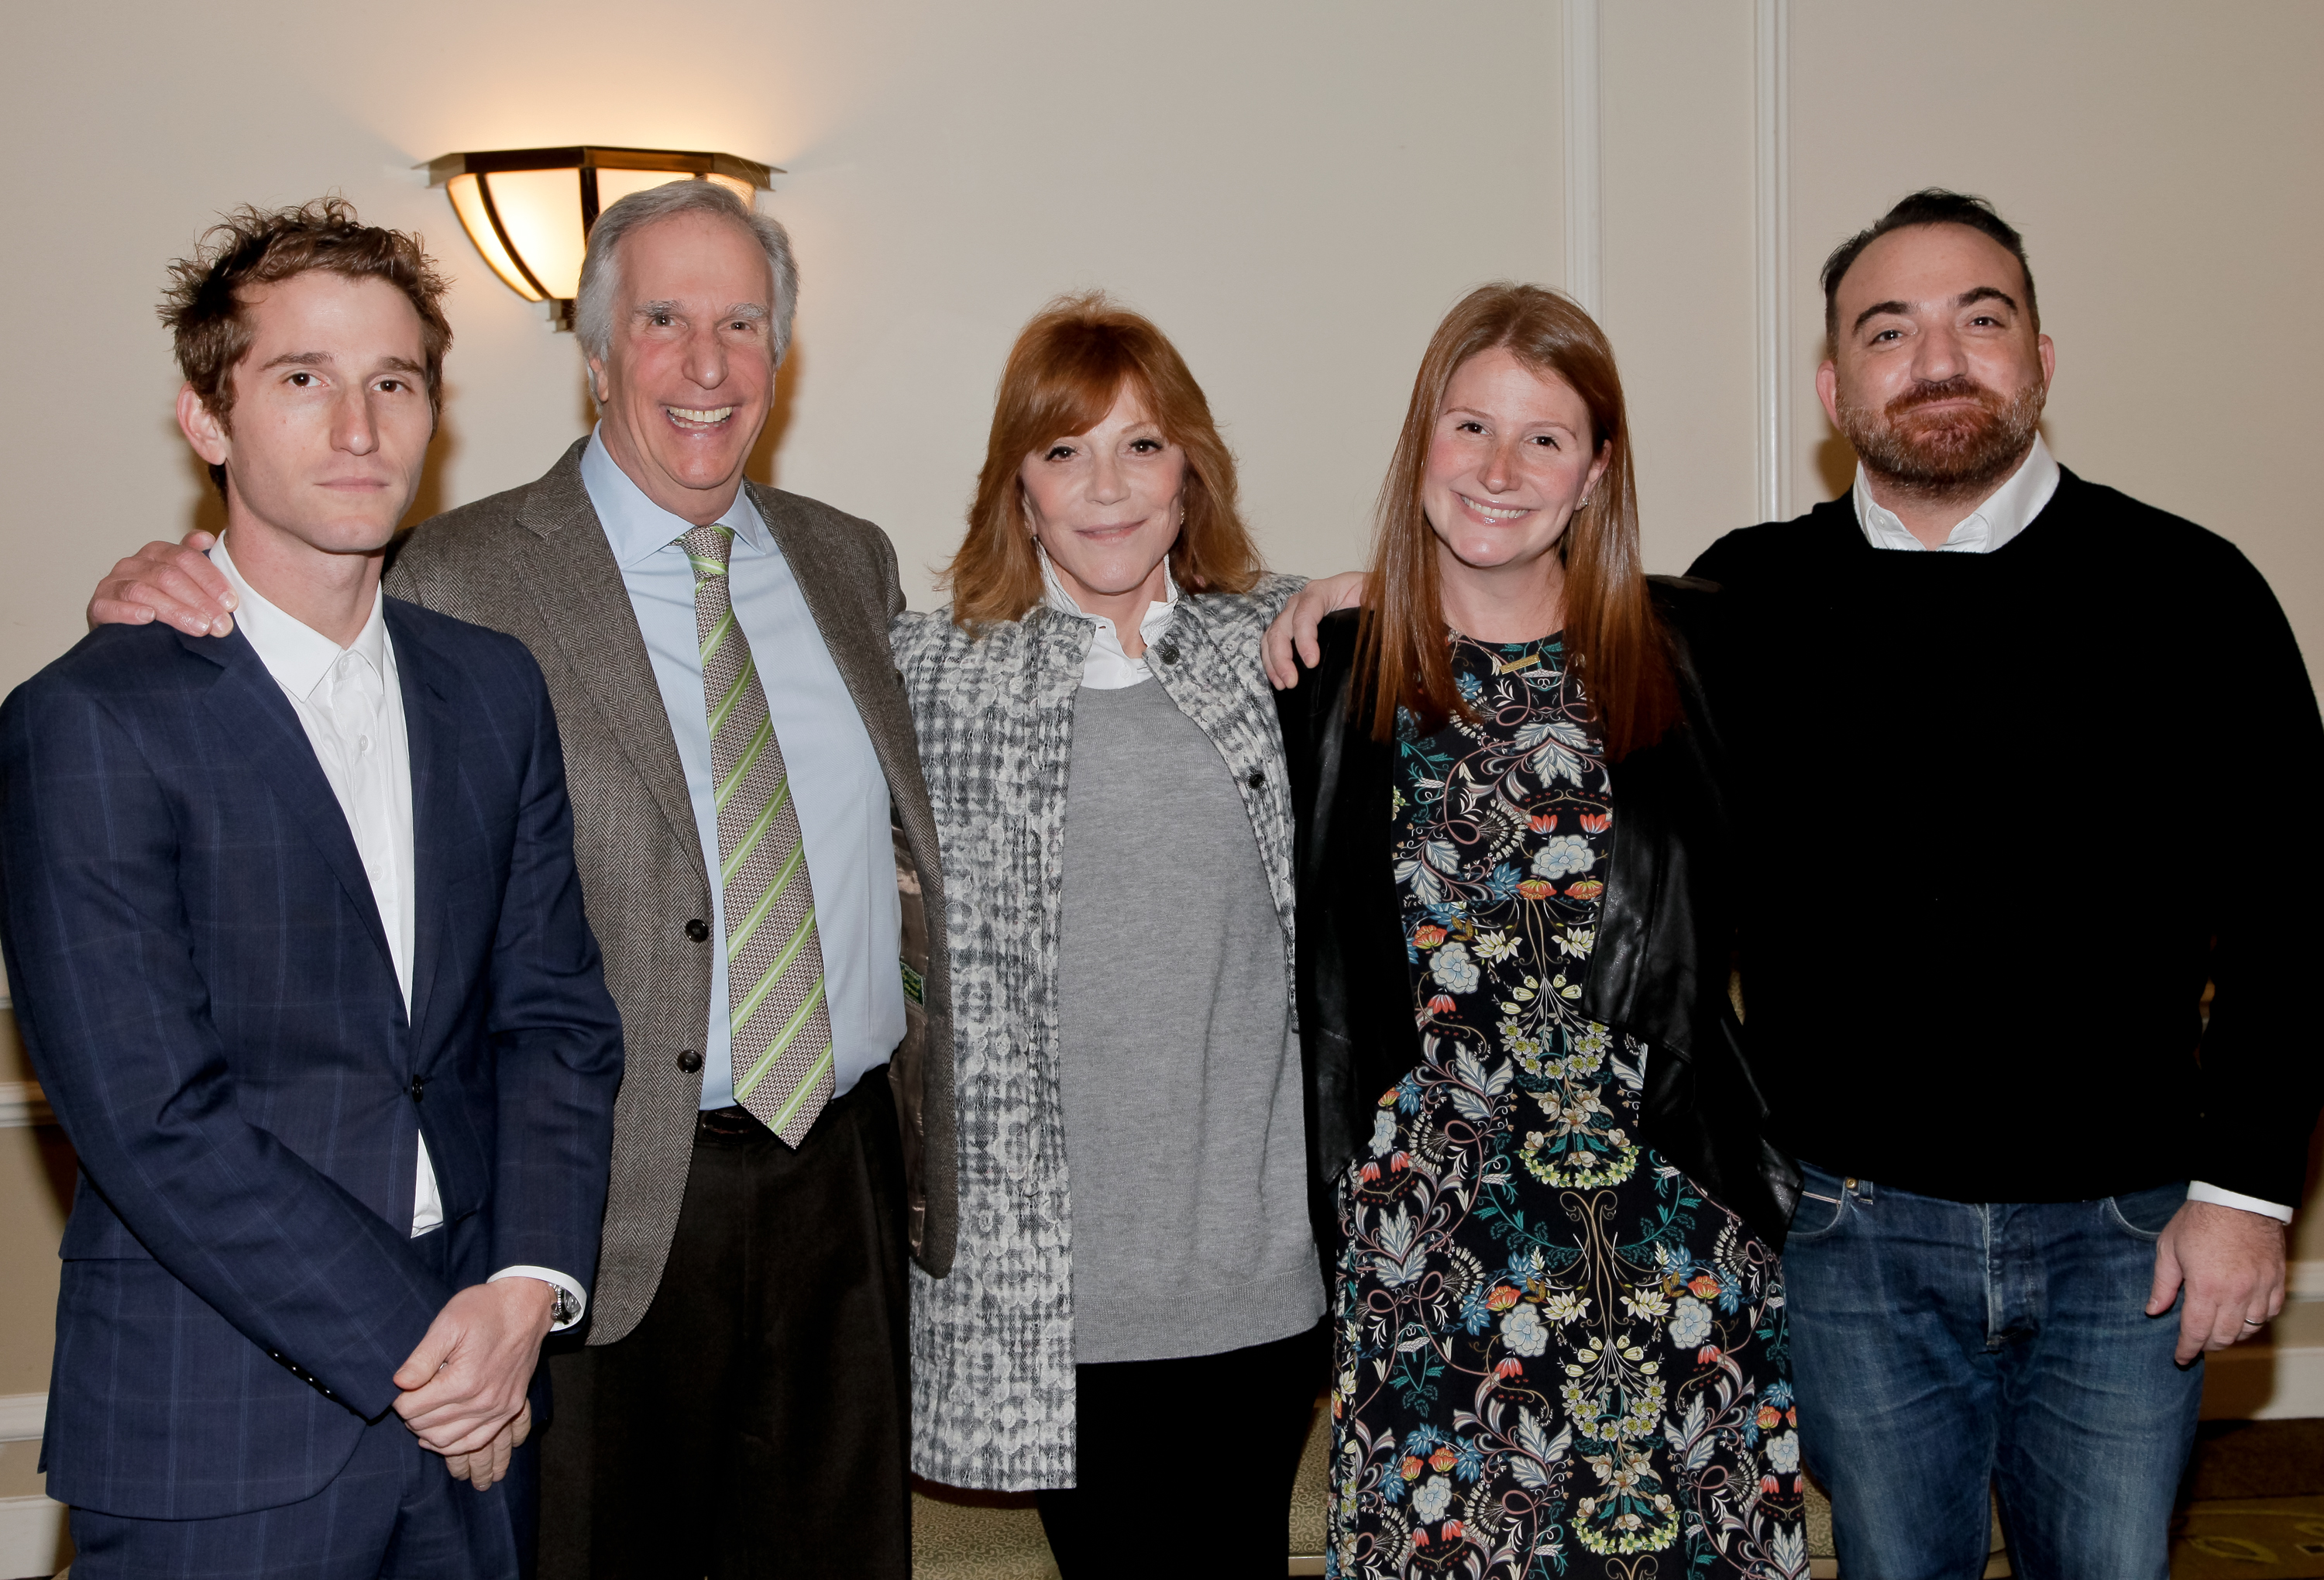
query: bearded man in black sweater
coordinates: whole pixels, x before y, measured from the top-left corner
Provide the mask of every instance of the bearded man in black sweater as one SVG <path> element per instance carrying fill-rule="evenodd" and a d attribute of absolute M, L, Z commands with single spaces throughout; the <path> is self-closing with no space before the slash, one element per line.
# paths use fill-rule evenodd
<path fill-rule="evenodd" d="M 2203 1354 L 2257 1332 L 2283 1300 L 2284 1241 L 2320 1099 L 2312 984 L 2322 957 L 2324 726 L 2292 631 L 2261 575 L 2224 539 L 2060 467 L 2035 430 L 2054 365 L 2018 235 L 1980 200 L 1932 190 L 1907 199 L 1827 263 L 1827 351 L 1818 393 L 1860 462 L 1852 493 L 1798 519 L 1729 533 L 1692 567 L 1724 587 L 1736 642 L 1719 667 L 1737 776 L 1748 1034 L 1807 1182 L 1784 1252 L 1803 1444 L 1834 1506 L 1840 1573 L 1882 1580 L 1978 1575 L 1985 1558 L 1987 1488 L 1997 1479 L 2016 1574 L 2116 1580 L 2166 1575 L 2166 1523 L 2196 1421 Z"/>

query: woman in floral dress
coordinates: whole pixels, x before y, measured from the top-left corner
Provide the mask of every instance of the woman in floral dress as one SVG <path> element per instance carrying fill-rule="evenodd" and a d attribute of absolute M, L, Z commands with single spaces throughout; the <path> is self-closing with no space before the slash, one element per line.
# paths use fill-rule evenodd
<path fill-rule="evenodd" d="M 1620 388 L 1601 333 L 1564 298 L 1527 286 L 1478 291 L 1442 325 L 1423 365 L 1388 487 L 1364 608 L 1324 621 L 1318 668 L 1280 700 L 1301 831 L 1299 945 L 1320 1227 L 1337 1252 L 1330 1574 L 1343 1576 L 1803 1576 L 1807 1571 L 1778 1249 L 1798 1175 L 1760 1132 L 1764 1116 L 1725 996 L 1729 947 L 1716 762 L 1688 645 L 1716 610 L 1711 592 L 1641 575 Z"/>

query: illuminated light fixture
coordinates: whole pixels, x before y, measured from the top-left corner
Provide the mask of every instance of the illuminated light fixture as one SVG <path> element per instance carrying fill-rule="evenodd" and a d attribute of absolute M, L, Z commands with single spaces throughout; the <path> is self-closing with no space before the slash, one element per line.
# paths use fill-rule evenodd
<path fill-rule="evenodd" d="M 493 272 L 527 300 L 548 303 L 552 327 L 570 330 L 588 234 L 603 208 L 635 192 L 683 178 L 711 180 L 730 189 L 749 207 L 758 190 L 771 190 L 771 177 L 781 170 L 725 153 L 600 147 L 567 147 L 447 154 L 427 162 L 430 187 L 443 185 L 467 235 Z"/>

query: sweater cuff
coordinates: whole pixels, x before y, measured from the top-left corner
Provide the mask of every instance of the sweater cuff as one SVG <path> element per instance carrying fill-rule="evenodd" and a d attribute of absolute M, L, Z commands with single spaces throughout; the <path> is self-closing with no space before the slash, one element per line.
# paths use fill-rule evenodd
<path fill-rule="evenodd" d="M 2294 1215 L 2292 1207 L 2230 1191 L 2202 1181 L 2192 1181 L 2188 1187 L 2187 1200 L 2233 1208 L 2269 1217 L 2288 1224 Z"/>

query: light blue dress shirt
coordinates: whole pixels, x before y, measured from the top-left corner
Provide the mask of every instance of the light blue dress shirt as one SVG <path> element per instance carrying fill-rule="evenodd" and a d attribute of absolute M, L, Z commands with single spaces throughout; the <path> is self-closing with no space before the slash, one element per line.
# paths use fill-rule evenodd
<path fill-rule="evenodd" d="M 900 901 L 896 885 L 888 787 L 867 733 L 793 575 L 745 491 L 719 522 L 735 532 L 728 575 L 733 611 L 753 652 L 789 778 L 813 888 L 825 966 L 836 1094 L 847 1093 L 863 1074 L 887 1061 L 907 1030 L 900 963 Z M 678 745 L 712 890 L 713 974 L 704 1049 L 703 1109 L 733 1104 L 728 980 L 709 736 L 689 562 L 678 541 L 693 525 L 657 505 L 623 473 L 594 433 L 581 463 L 582 480 L 622 573 Z"/>

